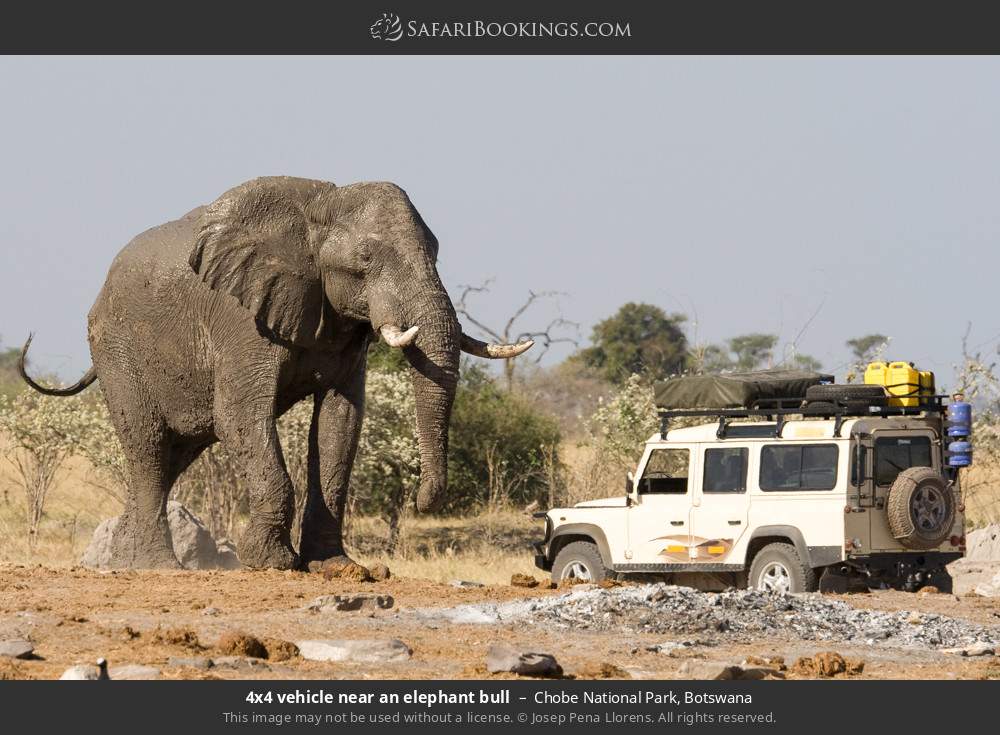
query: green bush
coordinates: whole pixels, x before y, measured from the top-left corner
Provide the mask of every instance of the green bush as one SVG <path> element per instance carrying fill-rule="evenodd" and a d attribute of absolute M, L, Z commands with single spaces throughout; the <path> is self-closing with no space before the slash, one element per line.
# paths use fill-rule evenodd
<path fill-rule="evenodd" d="M 548 497 L 553 467 L 558 461 L 559 428 L 555 419 L 541 412 L 526 400 L 500 389 L 485 367 L 465 363 L 453 407 L 449 444 L 449 499 L 446 511 L 464 512 L 479 508 L 526 504 L 536 500 L 543 501 Z"/>

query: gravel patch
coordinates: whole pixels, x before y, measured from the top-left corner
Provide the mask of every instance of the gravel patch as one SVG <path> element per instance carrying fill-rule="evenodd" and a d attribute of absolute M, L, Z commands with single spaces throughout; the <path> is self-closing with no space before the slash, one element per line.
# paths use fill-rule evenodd
<path fill-rule="evenodd" d="M 797 640 L 830 641 L 933 649 L 963 647 L 978 644 L 1000 645 L 1000 628 L 986 627 L 938 614 L 905 611 L 893 612 L 858 609 L 843 601 L 826 598 L 819 594 L 779 595 L 750 590 L 733 590 L 717 593 L 700 592 L 691 588 L 660 584 L 601 589 L 577 589 L 560 596 L 499 603 L 472 604 L 448 608 L 414 610 L 414 614 L 428 621 L 443 621 L 459 624 L 485 624 L 518 623 L 579 630 L 691 635 L 714 642 L 751 642 L 764 636 Z"/>

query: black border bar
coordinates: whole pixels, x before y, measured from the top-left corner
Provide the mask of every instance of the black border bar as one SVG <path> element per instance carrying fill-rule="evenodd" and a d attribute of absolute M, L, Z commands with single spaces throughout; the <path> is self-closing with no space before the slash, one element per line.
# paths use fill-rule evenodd
<path fill-rule="evenodd" d="M 381 0 L 374 2 L 323 0 L 160 2 L 123 3 L 94 0 L 57 6 L 47 3 L 23 3 L 4 8 L 0 23 L 0 53 L 17 54 L 693 54 L 990 54 L 1000 52 L 1000 3 L 968 0 L 619 0 L 613 2 L 508 0 L 502 3 L 460 2 L 453 0 Z M 371 28 L 385 13 L 400 19 L 398 38 L 373 38 Z M 628 33 L 589 37 L 585 31 L 588 23 L 611 24 L 604 29 L 627 26 Z"/>

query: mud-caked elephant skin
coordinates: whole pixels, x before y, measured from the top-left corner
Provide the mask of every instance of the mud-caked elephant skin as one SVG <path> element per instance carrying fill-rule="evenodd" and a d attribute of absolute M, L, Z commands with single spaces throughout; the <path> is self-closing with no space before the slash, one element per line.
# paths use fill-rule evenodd
<path fill-rule="evenodd" d="M 342 525 L 347 491 L 362 421 L 367 347 L 379 335 L 404 354 L 411 367 L 421 461 L 417 509 L 430 512 L 441 505 L 446 488 L 448 426 L 458 375 L 460 349 L 484 357 L 511 358 L 531 345 L 487 345 L 464 335 L 436 269 L 438 242 L 402 189 L 391 183 L 360 183 L 341 187 L 325 182 L 287 177 L 266 177 L 240 184 L 209 205 L 137 236 L 117 255 L 87 321 L 93 366 L 77 384 L 60 390 L 37 384 L 23 369 L 30 338 L 22 351 L 21 374 L 32 388 L 51 395 L 72 395 L 98 379 L 126 456 L 129 484 L 127 502 L 113 533 L 109 562 L 116 567 L 177 567 L 165 508 L 170 490 L 179 475 L 211 444 L 221 440 L 242 470 L 249 493 L 249 519 L 238 545 L 240 561 L 251 567 L 289 568 L 343 558 Z M 314 407 L 309 443 L 308 484 L 299 551 L 292 548 L 293 491 L 277 437 L 276 420 L 295 403 L 311 395 Z"/>

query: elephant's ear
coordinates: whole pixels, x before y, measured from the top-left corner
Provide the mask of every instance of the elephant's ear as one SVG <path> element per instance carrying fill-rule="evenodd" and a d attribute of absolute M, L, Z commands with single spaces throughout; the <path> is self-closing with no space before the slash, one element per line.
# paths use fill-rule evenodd
<path fill-rule="evenodd" d="M 281 339 L 304 346 L 313 345 L 321 328 L 324 298 L 316 251 L 306 207 L 318 197 L 332 194 L 333 184 L 280 177 L 273 177 L 248 182 L 225 193 L 203 212 L 195 245 L 189 259 L 190 265 L 209 287 L 230 294 L 253 313 L 258 323 Z"/>

